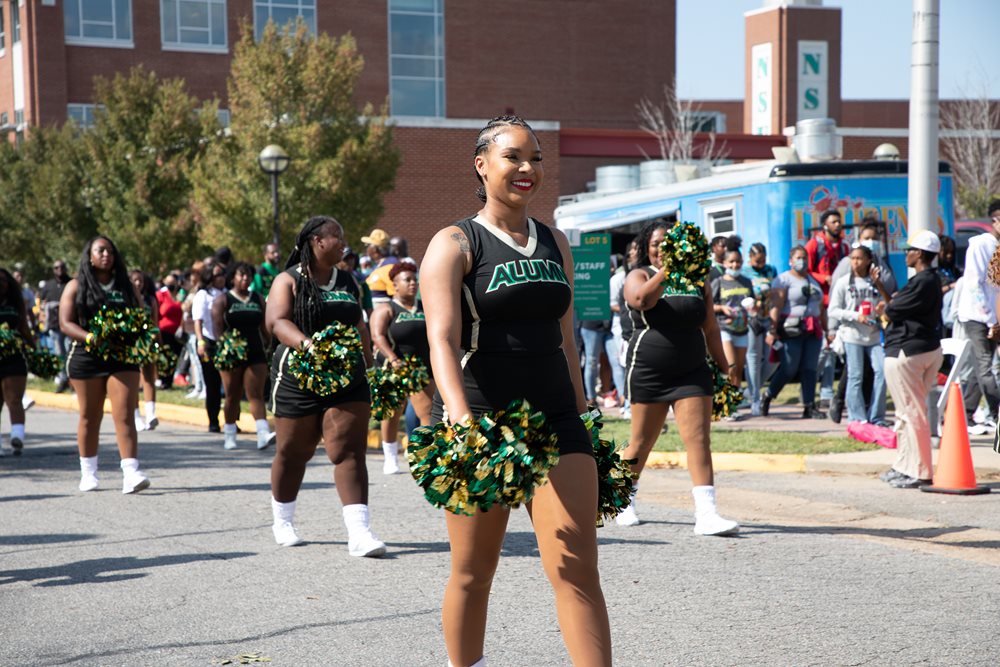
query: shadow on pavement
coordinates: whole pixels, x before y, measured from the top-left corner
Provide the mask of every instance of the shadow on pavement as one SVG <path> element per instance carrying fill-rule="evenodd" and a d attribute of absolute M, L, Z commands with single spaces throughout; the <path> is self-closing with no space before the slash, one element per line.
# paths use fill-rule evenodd
<path fill-rule="evenodd" d="M 18 570 L 0 570 L 0 585 L 22 582 L 34 582 L 35 586 L 44 587 L 121 581 L 145 577 L 149 573 L 136 571 L 151 568 L 210 560 L 225 560 L 257 555 L 249 552 L 229 552 L 225 553 L 180 554 L 148 558 L 124 557 L 91 559 L 51 567 L 29 568 Z"/>
<path fill-rule="evenodd" d="M 22 501 L 45 500 L 49 499 L 69 497 L 72 494 L 37 494 L 33 495 L 7 496 L 0 497 L 0 502 L 15 502 Z"/>
<path fill-rule="evenodd" d="M 786 526 L 771 524 L 754 524 L 743 527 L 750 534 L 776 533 L 781 534 L 795 534 L 854 535 L 926 542 L 934 545 L 983 549 L 1000 549 L 1000 540 L 965 541 L 961 540 L 944 540 L 936 539 L 944 536 L 960 534 L 967 531 L 981 529 L 975 526 L 956 526 L 925 528 L 901 529 L 888 528 L 884 529 L 841 526 Z"/>
<path fill-rule="evenodd" d="M 30 534 L 26 535 L 0 535 L 0 546 L 25 545 L 35 545 L 52 544 L 90 540 L 99 537 L 99 535 L 93 534 Z"/>

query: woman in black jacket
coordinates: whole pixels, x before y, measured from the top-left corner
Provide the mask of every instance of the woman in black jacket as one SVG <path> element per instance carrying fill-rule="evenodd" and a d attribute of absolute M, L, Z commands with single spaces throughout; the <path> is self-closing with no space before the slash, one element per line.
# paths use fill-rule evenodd
<path fill-rule="evenodd" d="M 891 469 L 879 477 L 895 488 L 915 488 L 932 483 L 931 434 L 926 408 L 929 391 L 935 383 L 942 360 L 940 344 L 942 294 L 937 272 L 931 265 L 941 248 L 940 239 L 932 232 L 924 230 L 910 239 L 905 255 L 907 267 L 916 271 L 903 289 L 895 294 L 887 305 L 879 304 L 877 312 L 882 311 L 890 322 L 885 334 L 885 375 L 899 424 L 897 431 L 897 457 Z M 884 293 L 884 286 L 876 279 L 876 287 Z"/>

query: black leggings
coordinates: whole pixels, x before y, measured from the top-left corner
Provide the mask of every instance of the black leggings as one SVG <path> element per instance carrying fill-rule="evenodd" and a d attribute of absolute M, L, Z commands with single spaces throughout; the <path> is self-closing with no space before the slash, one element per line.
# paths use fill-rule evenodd
<path fill-rule="evenodd" d="M 216 349 L 215 343 L 206 339 L 205 351 L 209 361 L 202 360 L 201 365 L 204 378 L 206 395 L 205 403 L 208 420 L 210 427 L 218 427 L 222 398 L 222 382 L 220 373 L 214 365 L 213 359 Z"/>

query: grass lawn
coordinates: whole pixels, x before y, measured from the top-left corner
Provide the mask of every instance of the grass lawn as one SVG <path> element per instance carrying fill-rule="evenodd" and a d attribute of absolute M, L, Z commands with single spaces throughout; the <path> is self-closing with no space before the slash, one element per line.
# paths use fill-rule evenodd
<path fill-rule="evenodd" d="M 818 436 L 798 433 L 740 430 L 727 430 L 720 428 L 712 428 L 712 448 L 714 452 L 776 454 L 817 454 L 858 451 L 877 449 L 876 445 L 861 443 L 845 437 Z M 204 408 L 204 400 L 184 398 L 190 388 L 184 387 L 167 390 L 157 390 L 157 402 Z M 606 419 L 604 434 L 619 443 L 626 442 L 629 438 L 630 422 L 614 419 Z M 655 451 L 674 452 L 685 451 L 675 426 L 671 424 L 670 433 L 661 435 L 654 447 Z M 798 402 L 798 385 L 788 385 L 777 398 L 776 403 L 789 404 Z M 28 382 L 28 391 L 54 391 L 53 381 L 31 378 Z M 244 400 L 242 407 L 244 412 L 250 408 Z M 378 424 L 373 422 L 371 428 L 378 428 Z"/>

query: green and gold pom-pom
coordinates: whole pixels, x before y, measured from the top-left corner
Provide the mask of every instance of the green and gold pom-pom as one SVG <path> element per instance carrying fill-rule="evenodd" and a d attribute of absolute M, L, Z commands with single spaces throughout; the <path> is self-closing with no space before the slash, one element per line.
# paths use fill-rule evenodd
<path fill-rule="evenodd" d="M 22 354 L 24 346 L 24 341 L 18 332 L 10 328 L 6 322 L 0 325 L 0 359 L 7 358 L 16 354 Z"/>
<path fill-rule="evenodd" d="M 527 400 L 514 400 L 504 409 L 489 413 L 470 423 L 450 426 L 443 423 L 416 429 L 410 439 L 407 450 L 411 473 L 431 504 L 457 514 L 471 515 L 476 510 L 486 511 L 494 505 L 515 508 L 531 500 L 537 487 L 545 483 L 550 469 L 559 461 L 557 438 L 548 428 L 543 414 L 533 410 Z"/>
<path fill-rule="evenodd" d="M 697 294 L 702 291 L 706 278 L 711 268 L 710 247 L 707 239 L 698 226 L 692 223 L 680 222 L 666 231 L 664 239 L 660 246 L 660 253 L 664 274 L 664 288 L 667 293 L 678 294 Z"/>
<path fill-rule="evenodd" d="M 361 363 L 362 347 L 360 335 L 356 327 L 335 322 L 311 337 L 311 346 L 306 350 L 296 350 L 289 357 L 289 370 L 296 379 L 300 388 L 322 396 L 328 396 L 351 384 L 356 366 Z"/>
<path fill-rule="evenodd" d="M 623 460 L 619 453 L 624 446 L 600 437 L 600 432 L 603 427 L 601 411 L 596 410 L 580 415 L 591 437 L 598 474 L 598 502 L 597 525 L 602 526 L 605 519 L 610 520 L 619 514 L 630 504 L 634 486 L 635 473 L 633 473 L 631 465 L 636 463 L 637 459 Z"/>
<path fill-rule="evenodd" d="M 732 382 L 728 375 L 724 373 L 711 357 L 706 358 L 713 377 L 712 421 L 716 421 L 736 413 L 738 406 L 743 402 L 743 392 L 737 385 Z"/>
<path fill-rule="evenodd" d="M 157 342 L 155 350 L 156 352 L 156 357 L 155 361 L 158 377 L 165 378 L 172 378 L 178 362 L 178 357 L 171 347 L 167 345 Z"/>
<path fill-rule="evenodd" d="M 155 333 L 156 329 L 144 307 L 132 307 L 120 309 L 110 308 L 104 305 L 90 321 L 90 332 L 95 335 L 86 349 L 104 360 L 113 360 L 130 365 L 142 366 L 154 360 Z"/>
<path fill-rule="evenodd" d="M 382 367 L 372 368 L 367 371 L 371 395 L 372 418 L 379 421 L 390 418 L 405 402 L 408 396 L 424 389 L 431 381 L 426 367 L 417 355 L 406 355 L 400 358 L 401 363 L 397 368 L 387 361 Z"/>
<path fill-rule="evenodd" d="M 247 341 L 237 329 L 229 329 L 221 335 L 217 342 L 216 351 L 213 357 L 213 365 L 220 370 L 230 370 L 239 366 L 247 360 Z"/>
<path fill-rule="evenodd" d="M 27 362 L 29 371 L 37 377 L 45 379 L 50 379 L 56 377 L 63 369 L 63 359 L 49 350 L 41 347 L 38 347 L 27 354 Z"/>

